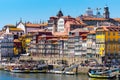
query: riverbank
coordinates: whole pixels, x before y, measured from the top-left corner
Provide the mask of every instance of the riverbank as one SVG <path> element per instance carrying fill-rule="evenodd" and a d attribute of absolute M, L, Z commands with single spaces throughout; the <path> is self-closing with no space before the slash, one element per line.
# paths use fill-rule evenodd
<path fill-rule="evenodd" d="M 67 61 L 68 65 L 70 65 L 74 63 L 79 64 L 82 62 L 84 62 L 84 61 L 92 59 L 93 60 L 100 64 L 102 64 L 102 62 L 101 58 L 93 57 L 89 58 L 76 56 L 75 57 L 61 56 L 42 56 L 38 55 L 40 56 L 22 56 L 18 59 L 21 60 L 33 60 L 38 61 L 43 60 L 47 62 L 49 64 L 56 64 L 58 60 L 59 61 L 62 60 Z"/>
<path fill-rule="evenodd" d="M 77 71 L 76 70 L 76 68 L 75 68 L 71 71 L 76 72 L 77 72 L 78 75 L 79 74 L 87 74 L 88 70 L 92 67 L 83 66 L 85 67 L 79 65 Z M 7 66 L 7 65 L 0 65 L 0 70 L 4 70 Z M 61 65 L 53 65 L 53 68 L 56 68 L 60 66 Z M 8 66 L 9 66 L 10 65 L 8 65 Z"/>
<path fill-rule="evenodd" d="M 87 74 L 88 70 L 91 68 L 90 65 L 86 64 L 88 65 L 86 65 L 85 61 L 89 61 L 90 59 L 94 59 L 94 62 L 95 60 L 97 64 L 100 63 L 101 63 L 101 59 L 99 58 L 92 58 L 78 57 L 79 56 L 74 57 L 60 56 L 21 56 L 18 61 L 22 61 L 19 63 L 23 62 L 21 63 L 25 64 L 23 63 L 30 64 L 32 65 L 38 63 L 40 61 L 44 62 L 43 61 L 47 64 L 49 65 L 53 65 L 53 68 L 56 68 L 58 66 L 59 68 L 59 66 L 64 64 L 65 65 L 69 67 L 72 65 L 76 65 L 74 64 L 80 65 L 76 68 L 75 68 L 72 70 L 70 71 L 76 72 L 78 74 Z M 2 69 L 6 66 L 1 66 L 0 64 L 0 69 Z M 36 61 L 34 62 L 33 63 L 33 64 L 31 64 L 31 60 L 32 61 Z M 30 63 L 26 63 L 26 61 L 30 62 Z M 81 65 L 82 62 L 83 65 Z"/>

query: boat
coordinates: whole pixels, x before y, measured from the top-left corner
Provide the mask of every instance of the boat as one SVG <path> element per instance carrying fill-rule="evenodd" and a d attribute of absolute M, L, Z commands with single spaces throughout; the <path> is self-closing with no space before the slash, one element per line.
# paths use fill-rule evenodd
<path fill-rule="evenodd" d="M 17 73 L 43 73 L 47 72 L 47 65 L 40 65 L 37 67 L 22 67 L 18 66 L 10 67 L 9 70 L 10 72 Z"/>
<path fill-rule="evenodd" d="M 111 70 L 102 71 L 101 69 L 90 69 L 88 72 L 88 76 L 92 78 L 95 78 L 102 79 L 100 78 L 105 79 L 111 79 L 116 78 L 116 75 L 112 74 L 113 73 L 109 71 Z"/>
<path fill-rule="evenodd" d="M 10 72 L 17 73 L 45 73 L 47 71 L 45 70 L 40 70 L 36 69 L 36 70 L 24 69 L 11 69 Z"/>
<path fill-rule="evenodd" d="M 76 73 L 72 71 L 67 71 L 62 74 L 70 75 L 74 75 Z"/>
<path fill-rule="evenodd" d="M 49 73 L 60 74 L 64 73 L 62 72 L 64 71 L 54 70 L 50 70 Z"/>
<path fill-rule="evenodd" d="M 69 71 L 65 71 L 67 72 L 63 71 L 51 70 L 50 69 L 49 73 L 60 74 L 70 75 L 74 75 L 75 73 L 76 72 Z"/>
<path fill-rule="evenodd" d="M 24 68 L 22 69 L 18 67 L 14 68 L 9 69 L 10 72 L 17 73 L 42 73 L 47 72 L 47 69 L 43 68 L 34 68 L 32 69 L 28 68 Z"/>
<path fill-rule="evenodd" d="M 76 73 L 72 71 L 67 71 L 63 70 L 66 68 L 64 67 L 58 67 L 60 68 L 56 68 L 54 69 L 49 71 L 49 73 L 57 74 L 61 74 L 70 75 L 74 75 Z"/>

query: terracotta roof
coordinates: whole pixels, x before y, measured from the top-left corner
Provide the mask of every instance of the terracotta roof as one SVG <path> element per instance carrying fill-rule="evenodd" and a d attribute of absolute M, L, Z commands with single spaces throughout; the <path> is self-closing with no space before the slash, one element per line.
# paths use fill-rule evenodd
<path fill-rule="evenodd" d="M 120 22 L 120 18 L 113 18 L 114 20 Z"/>
<path fill-rule="evenodd" d="M 85 26 L 88 28 L 94 28 L 96 26 Z"/>
<path fill-rule="evenodd" d="M 91 31 L 87 34 L 95 34 L 96 32 L 94 29 L 93 31 Z"/>
<path fill-rule="evenodd" d="M 10 31 L 24 31 L 20 28 L 9 28 Z"/>
<path fill-rule="evenodd" d="M 88 17 L 86 18 L 82 18 L 82 20 L 99 20 L 103 21 L 107 19 L 103 18 L 92 18 Z"/>
<path fill-rule="evenodd" d="M 63 36 L 68 35 L 68 33 L 62 32 L 54 32 L 53 35 L 56 36 Z"/>
<path fill-rule="evenodd" d="M 53 40 L 57 41 L 59 39 L 55 38 L 52 38 L 48 40 L 52 40 L 55 41 Z"/>
<path fill-rule="evenodd" d="M 14 39 L 14 42 L 21 42 L 17 39 Z"/>
<path fill-rule="evenodd" d="M 97 31 L 120 31 L 120 27 L 116 26 L 102 26 L 98 28 L 97 27 Z"/>
<path fill-rule="evenodd" d="M 84 30 L 82 29 L 78 28 L 71 31 L 72 32 L 90 32 L 88 30 Z"/>
<path fill-rule="evenodd" d="M 37 30 L 32 30 L 28 32 L 44 32 L 48 30 L 43 29 L 39 29 Z"/>
<path fill-rule="evenodd" d="M 84 25 L 86 24 L 81 21 L 76 20 L 72 19 L 74 20 L 68 20 L 65 22 L 69 22 L 70 25 Z"/>
<path fill-rule="evenodd" d="M 83 34 L 80 36 L 87 36 L 87 34 Z"/>
<path fill-rule="evenodd" d="M 48 24 L 49 23 L 39 24 L 26 23 L 25 26 L 28 27 L 34 27 L 38 28 L 42 26 L 47 26 Z"/>

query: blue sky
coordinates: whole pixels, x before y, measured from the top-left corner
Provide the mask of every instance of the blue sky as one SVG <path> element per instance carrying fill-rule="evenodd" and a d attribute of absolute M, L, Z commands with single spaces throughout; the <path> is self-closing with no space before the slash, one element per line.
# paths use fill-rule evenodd
<path fill-rule="evenodd" d="M 111 17 L 120 17 L 120 8 L 119 10 L 120 4 L 120 0 L 0 0 L 0 30 L 4 25 L 9 24 L 16 24 L 16 20 L 18 22 L 20 19 L 21 17 L 23 21 L 38 22 L 41 20 L 43 21 L 47 21 L 48 20 L 50 16 L 55 16 L 60 8 L 63 11 L 64 15 L 70 15 L 74 17 L 78 16 L 85 13 L 86 8 L 91 7 L 93 9 L 98 8 L 102 8 L 101 13 L 103 12 L 103 8 L 105 5 L 109 6 L 110 10 L 110 13 Z"/>

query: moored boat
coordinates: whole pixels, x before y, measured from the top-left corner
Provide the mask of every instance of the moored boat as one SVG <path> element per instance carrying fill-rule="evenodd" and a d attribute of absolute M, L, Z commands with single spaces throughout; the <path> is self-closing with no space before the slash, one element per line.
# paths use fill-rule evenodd
<path fill-rule="evenodd" d="M 17 73 L 45 73 L 47 71 L 45 70 L 34 70 L 26 69 L 28 70 L 22 69 L 24 70 L 18 69 L 13 69 L 11 70 L 10 71 L 10 72 Z"/>
<path fill-rule="evenodd" d="M 101 71 L 96 69 L 94 70 L 90 69 L 88 72 L 88 76 L 92 78 L 98 78 L 102 79 L 100 78 L 105 79 L 111 79 L 116 78 L 116 75 L 114 75 L 111 73 L 105 73 Z"/>

